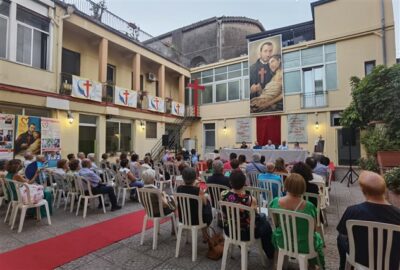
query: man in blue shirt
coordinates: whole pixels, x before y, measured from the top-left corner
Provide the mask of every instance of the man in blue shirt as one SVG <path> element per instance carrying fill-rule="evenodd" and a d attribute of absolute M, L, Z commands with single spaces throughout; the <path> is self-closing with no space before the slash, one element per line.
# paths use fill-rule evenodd
<path fill-rule="evenodd" d="M 262 173 L 266 172 L 266 166 L 260 163 L 261 157 L 259 154 L 255 153 L 252 157 L 253 157 L 253 161 L 247 164 L 246 169 L 246 173 Z"/>
<path fill-rule="evenodd" d="M 253 147 L 253 149 L 262 149 L 262 146 L 260 145 L 259 144 L 256 140 L 255 143 Z"/>
<path fill-rule="evenodd" d="M 92 192 L 94 195 L 99 194 L 108 194 L 112 207 L 111 206 L 111 211 L 113 211 L 121 209 L 121 206 L 118 205 L 114 191 L 114 190 L 111 186 L 107 186 L 103 184 L 100 183 L 101 180 L 99 176 L 90 169 L 92 166 L 91 161 L 88 159 L 83 159 L 82 162 L 82 168 L 79 172 L 79 175 L 84 178 L 83 181 L 89 181 L 89 182 L 91 186 Z"/>
<path fill-rule="evenodd" d="M 258 178 L 258 180 L 262 181 L 269 180 L 277 181 L 277 182 L 281 183 L 281 176 L 274 174 L 275 166 L 273 163 L 267 163 L 266 169 L 267 167 L 267 172 L 259 175 Z M 277 197 L 281 191 L 281 190 L 278 189 L 278 185 L 275 185 L 275 183 L 272 187 L 273 198 Z"/>

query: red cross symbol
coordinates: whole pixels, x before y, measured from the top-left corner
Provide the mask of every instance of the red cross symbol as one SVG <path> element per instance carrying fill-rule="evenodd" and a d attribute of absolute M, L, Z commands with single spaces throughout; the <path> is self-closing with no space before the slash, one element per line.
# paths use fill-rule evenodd
<path fill-rule="evenodd" d="M 158 106 L 159 102 L 159 100 L 156 96 L 153 100 L 155 104 L 155 108 L 158 112 L 158 108 L 159 104 Z"/>
<path fill-rule="evenodd" d="M 128 90 L 125 90 L 123 94 L 124 98 L 125 96 L 125 101 L 124 102 L 126 106 L 128 103 L 128 98 L 130 94 L 129 94 Z"/>
<path fill-rule="evenodd" d="M 198 80 L 196 78 L 193 83 L 189 83 L 187 86 L 187 87 L 192 89 L 194 94 L 194 112 L 196 118 L 198 115 L 198 91 L 200 90 L 202 91 L 206 88 L 203 86 L 198 84 Z"/>
<path fill-rule="evenodd" d="M 89 90 L 92 85 L 89 80 L 85 80 L 87 81 L 82 85 L 86 87 L 86 96 L 89 97 Z"/>
<path fill-rule="evenodd" d="M 179 115 L 179 108 L 181 107 L 178 102 L 175 107 L 176 107 L 177 114 Z"/>
<path fill-rule="evenodd" d="M 266 70 L 263 68 L 261 68 L 258 73 L 260 76 L 260 80 L 263 85 L 264 81 L 265 77 L 264 77 L 266 74 Z"/>

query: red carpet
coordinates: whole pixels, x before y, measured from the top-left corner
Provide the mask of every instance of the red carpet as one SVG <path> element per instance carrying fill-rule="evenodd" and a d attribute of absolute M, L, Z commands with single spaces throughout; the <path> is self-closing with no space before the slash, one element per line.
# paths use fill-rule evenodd
<path fill-rule="evenodd" d="M 143 210 L 128 214 L 86 227 L 72 231 L 56 237 L 48 239 L 0 254 L 0 269 L 9 270 L 15 269 L 19 270 L 26 269 L 34 270 L 53 269 L 102 248 L 141 232 L 143 218 L 146 213 Z M 150 221 L 147 226 L 149 229 L 152 225 Z"/>

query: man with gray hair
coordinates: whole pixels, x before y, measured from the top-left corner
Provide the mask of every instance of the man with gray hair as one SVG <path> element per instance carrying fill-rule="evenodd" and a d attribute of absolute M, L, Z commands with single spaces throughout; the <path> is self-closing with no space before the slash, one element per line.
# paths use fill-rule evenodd
<path fill-rule="evenodd" d="M 96 162 L 95 158 L 95 154 L 93 153 L 89 153 L 87 156 L 87 157 L 91 162 L 92 165 L 91 169 L 93 170 L 97 170 L 98 168 L 98 167 L 95 162 Z"/>
<path fill-rule="evenodd" d="M 30 164 L 33 162 L 34 162 L 34 157 L 32 153 L 33 152 L 27 151 L 26 151 L 24 155 L 24 159 L 25 159 L 23 163 L 24 164 L 24 168 L 25 168 Z"/>
<path fill-rule="evenodd" d="M 207 183 L 213 184 L 217 184 L 226 186 L 226 187 L 230 188 L 230 184 L 229 179 L 225 176 L 223 174 L 223 168 L 224 164 L 219 160 L 215 160 L 212 165 L 213 171 L 213 175 L 207 178 Z"/>
<path fill-rule="evenodd" d="M 261 161 L 261 157 L 258 153 L 254 153 L 252 157 L 253 159 L 253 161 L 249 163 L 248 164 L 246 167 L 246 173 L 265 173 L 266 171 L 266 169 L 265 165 L 261 164 L 260 159 Z"/>

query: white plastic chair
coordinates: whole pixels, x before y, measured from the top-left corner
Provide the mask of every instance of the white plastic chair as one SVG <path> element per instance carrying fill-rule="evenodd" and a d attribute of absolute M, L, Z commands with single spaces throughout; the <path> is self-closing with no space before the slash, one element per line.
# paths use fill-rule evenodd
<path fill-rule="evenodd" d="M 224 248 L 222 260 L 221 270 L 225 270 L 230 245 L 236 245 L 240 246 L 241 250 L 241 269 L 246 270 L 248 265 L 248 247 L 253 244 L 256 244 L 260 254 L 262 265 L 266 267 L 266 256 L 264 251 L 262 247 L 261 239 L 255 239 L 255 215 L 256 211 L 252 208 L 247 206 L 236 203 L 232 203 L 221 201 L 219 203 L 223 212 L 227 216 L 223 217 L 224 223 L 228 224 L 229 236 L 224 232 Z M 240 216 L 246 211 L 250 213 L 250 219 L 249 240 L 242 240 L 241 230 L 240 223 Z"/>
<path fill-rule="evenodd" d="M 264 179 L 266 180 L 258 180 L 258 187 L 265 189 L 266 189 L 272 192 L 273 195 L 273 187 L 276 186 L 276 188 L 275 188 L 277 191 L 278 192 L 277 197 L 282 197 L 282 185 L 280 181 L 268 179 Z"/>
<path fill-rule="evenodd" d="M 14 207 L 14 209 L 12 217 L 12 221 L 11 230 L 14 228 L 15 223 L 19 208 L 21 210 L 20 220 L 19 224 L 18 231 L 19 234 L 22 230 L 26 214 L 26 211 L 31 208 L 36 208 L 36 215 L 38 220 L 42 220 L 41 219 L 40 207 L 44 205 L 45 206 L 48 224 L 51 225 L 50 213 L 49 208 L 48 202 L 44 199 L 42 199 L 38 202 L 33 204 L 30 194 L 29 188 L 27 184 L 16 181 L 10 180 L 8 180 L 11 186 L 13 184 L 15 188 L 18 200 L 18 202 Z M 21 193 L 20 188 L 22 187 L 25 186 L 27 193 L 27 199 L 28 203 L 24 204 Z"/>
<path fill-rule="evenodd" d="M 248 172 L 250 173 L 246 173 L 247 179 L 248 177 L 249 185 L 254 187 L 258 187 L 258 177 L 260 173 L 258 172 Z"/>
<path fill-rule="evenodd" d="M 177 177 L 176 175 L 175 181 L 174 183 L 172 192 L 175 193 L 176 193 L 177 189 L 179 186 L 184 184 L 184 181 L 182 175 L 178 175 Z"/>
<path fill-rule="evenodd" d="M 173 189 L 172 179 L 168 180 L 165 180 L 165 173 L 164 169 L 162 165 L 160 166 L 156 165 L 154 166 L 155 174 L 155 185 L 162 191 L 164 190 L 164 186 L 169 185 L 171 190 Z M 160 174 L 160 168 L 161 170 L 163 174 Z"/>
<path fill-rule="evenodd" d="M 54 173 L 52 176 L 53 181 L 56 183 L 55 194 L 53 205 L 53 208 L 55 205 L 57 201 L 57 206 L 55 207 L 59 208 L 60 206 L 61 199 L 64 198 L 64 206 L 66 203 L 66 191 L 65 193 L 66 187 L 65 176 L 59 174 Z"/>
<path fill-rule="evenodd" d="M 274 230 L 278 227 L 282 228 L 283 240 L 283 247 L 279 249 L 278 253 L 277 270 L 283 269 L 284 256 L 288 256 L 292 258 L 296 258 L 298 261 L 300 270 L 308 270 L 308 260 L 316 257 L 320 265 L 318 254 L 314 246 L 314 225 L 315 227 L 314 219 L 309 215 L 303 213 L 281 209 L 270 208 L 269 212 Z M 308 241 L 309 253 L 300 253 L 298 249 L 298 244 L 297 223 L 299 219 L 307 220 L 308 226 Z"/>
<path fill-rule="evenodd" d="M 4 193 L 10 195 L 8 199 L 9 203 L 8 204 L 7 211 L 4 219 L 4 223 L 6 223 L 9 216 L 9 224 L 11 227 L 13 214 L 14 213 L 15 207 L 18 203 L 18 202 L 17 198 L 14 198 L 14 193 L 13 193 L 9 183 L 9 181 L 12 181 L 12 179 L 4 179 L 4 182 L 2 182 L 4 192 L 5 190 L 9 191 Z"/>
<path fill-rule="evenodd" d="M 210 200 L 212 208 L 215 209 L 215 213 L 217 218 L 216 220 L 218 221 L 218 214 L 221 213 L 220 204 L 219 206 L 219 201 L 221 201 L 221 192 L 225 190 L 228 190 L 229 188 L 223 185 L 213 184 L 207 184 L 207 189 L 209 196 L 210 194 L 211 202 Z"/>
<path fill-rule="evenodd" d="M 123 207 L 125 204 L 127 191 L 132 191 L 130 190 L 136 189 L 137 191 L 136 187 L 133 187 L 129 186 L 129 181 L 126 174 L 125 173 L 117 172 L 116 177 L 115 175 L 116 186 L 118 191 L 117 196 L 117 202 L 118 202 L 122 191 L 122 201 L 121 206 Z"/>
<path fill-rule="evenodd" d="M 90 182 L 86 180 L 82 177 L 80 176 L 76 176 L 75 179 L 76 186 L 78 190 L 79 194 L 78 204 L 77 207 L 76 216 L 78 216 L 80 207 L 81 200 L 84 199 L 83 219 L 84 217 L 85 219 L 87 213 L 88 201 L 91 199 L 95 199 L 99 197 L 100 197 L 103 209 L 103 212 L 106 213 L 104 198 L 103 194 L 99 194 L 93 195 L 92 190 Z M 84 186 L 86 183 L 86 189 L 88 193 L 88 195 L 86 195 Z"/>
<path fill-rule="evenodd" d="M 146 214 L 144 217 L 142 230 L 141 237 L 140 245 L 143 245 L 146 228 L 148 220 L 151 219 L 154 225 L 153 228 L 153 243 L 152 248 L 153 250 L 157 249 L 158 236 L 160 225 L 160 220 L 167 217 L 171 218 L 171 222 L 173 222 L 174 229 L 175 231 L 175 235 L 177 235 L 176 225 L 175 212 L 171 212 L 169 215 L 165 215 L 162 202 L 162 197 L 161 192 L 157 189 L 142 188 L 138 190 L 138 195 L 140 203 L 142 204 L 145 210 Z M 154 198 L 158 203 L 156 207 L 153 203 Z M 155 216 L 156 211 L 154 210 L 158 210 L 158 216 Z"/>
<path fill-rule="evenodd" d="M 319 228 L 321 228 L 321 235 L 324 242 L 325 244 L 325 238 L 324 225 L 321 221 L 321 216 L 320 214 L 322 210 L 321 208 L 321 204 L 322 198 L 321 200 L 321 195 L 313 193 L 307 193 L 307 192 L 303 194 L 303 198 L 308 201 L 310 201 L 310 198 L 313 198 L 317 200 L 317 207 L 316 205 L 317 210 L 317 214 L 316 221 L 317 219 L 316 226 Z"/>
<path fill-rule="evenodd" d="M 265 189 L 257 187 L 255 187 L 245 186 L 244 189 L 250 193 L 253 197 L 257 199 L 259 213 L 264 213 L 268 218 L 268 207 L 269 203 L 273 200 L 273 196 L 272 191 Z"/>
<path fill-rule="evenodd" d="M 357 220 L 347 220 L 346 225 L 348 234 L 349 246 L 349 254 L 346 254 L 346 270 L 350 270 L 352 266 L 357 270 L 384 270 L 395 269 L 393 265 L 390 269 L 390 257 L 392 250 L 393 233 L 396 232 L 400 235 L 400 226 L 392 224 Z M 355 242 L 358 240 L 354 238 L 353 229 L 354 227 L 365 227 L 368 231 L 368 257 L 369 261 L 368 263 L 369 267 L 367 267 L 358 263 L 355 258 Z M 397 251 L 396 255 L 399 255 L 399 251 Z M 397 268 L 400 270 L 400 264 Z"/>
<path fill-rule="evenodd" d="M 74 175 L 70 175 L 68 174 L 67 173 L 65 183 L 66 181 L 66 195 L 65 202 L 64 211 L 66 210 L 68 206 L 68 202 L 70 202 L 70 211 L 72 214 L 74 207 L 75 199 L 79 197 L 79 188 L 77 188 L 76 180 L 74 179 L 76 178 Z"/>
<path fill-rule="evenodd" d="M 177 203 L 177 207 L 180 217 L 178 221 L 178 231 L 176 249 L 175 257 L 177 258 L 179 257 L 180 245 L 182 234 L 183 229 L 191 230 L 192 235 L 192 261 L 197 261 L 197 254 L 198 232 L 199 230 L 207 227 L 207 224 L 203 223 L 202 212 L 203 206 L 202 199 L 198 196 L 180 193 L 176 193 L 174 196 Z M 192 224 L 191 203 L 195 203 L 196 201 L 198 205 L 198 224 L 196 225 Z"/>

